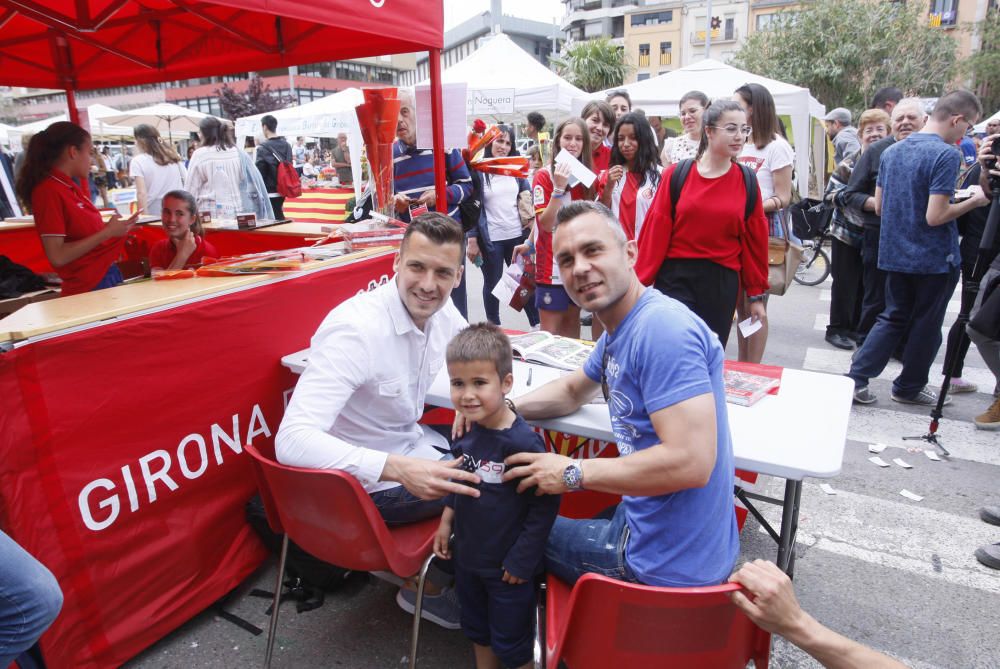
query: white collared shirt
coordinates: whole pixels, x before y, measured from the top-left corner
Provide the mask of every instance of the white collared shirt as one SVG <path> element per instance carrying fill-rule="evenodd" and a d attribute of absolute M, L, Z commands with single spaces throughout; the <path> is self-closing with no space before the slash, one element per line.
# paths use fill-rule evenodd
<path fill-rule="evenodd" d="M 425 431 L 416 423 L 422 416 L 427 389 L 444 364 L 446 345 L 467 323 L 450 300 L 426 322 L 423 332 L 415 326 L 399 294 L 395 280 L 344 302 L 330 312 L 312 338 L 308 363 L 295 388 L 276 437 L 276 456 L 282 464 L 317 469 L 341 469 L 355 476 L 369 493 L 393 487 L 398 483 L 378 481 L 390 453 L 438 460 L 442 455 L 422 439 Z"/>

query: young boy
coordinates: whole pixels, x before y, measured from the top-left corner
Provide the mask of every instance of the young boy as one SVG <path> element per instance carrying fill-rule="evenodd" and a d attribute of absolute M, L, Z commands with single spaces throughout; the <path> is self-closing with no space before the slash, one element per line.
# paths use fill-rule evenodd
<path fill-rule="evenodd" d="M 469 326 L 456 335 L 447 348 L 446 361 L 451 382 L 451 397 L 456 410 L 475 426 L 452 446 L 454 451 L 465 458 L 465 467 L 481 476 L 480 497 L 450 495 L 434 542 L 434 554 L 443 559 L 454 559 L 456 592 L 461 608 L 461 628 L 474 645 L 477 669 L 532 666 L 535 595 L 534 577 L 541 571 L 545 544 L 559 507 L 559 495 L 536 496 L 533 489 L 518 495 L 515 482 L 503 483 L 504 459 L 515 452 L 545 452 L 543 441 L 506 403 L 505 396 L 513 386 L 511 344 L 499 328 L 487 322 Z M 455 532 L 454 552 L 449 547 L 449 537 Z"/>

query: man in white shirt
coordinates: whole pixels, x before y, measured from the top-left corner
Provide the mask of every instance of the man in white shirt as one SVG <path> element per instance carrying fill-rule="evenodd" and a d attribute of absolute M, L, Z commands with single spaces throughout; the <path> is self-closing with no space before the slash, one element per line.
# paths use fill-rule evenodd
<path fill-rule="evenodd" d="M 462 229 L 452 218 L 434 211 L 416 218 L 408 228 L 393 266 L 396 276 L 389 283 L 345 301 L 328 314 L 312 339 L 309 362 L 296 387 L 276 437 L 276 456 L 283 464 L 312 468 L 345 470 L 355 476 L 371 496 L 388 523 L 406 523 L 437 515 L 443 507 L 442 497 L 450 493 L 478 495 L 478 491 L 460 482 L 479 482 L 475 475 L 456 469 L 461 460 L 440 461 L 450 451 L 447 438 L 419 423 L 429 385 L 443 366 L 446 344 L 467 324 L 449 299 L 462 274 Z"/>

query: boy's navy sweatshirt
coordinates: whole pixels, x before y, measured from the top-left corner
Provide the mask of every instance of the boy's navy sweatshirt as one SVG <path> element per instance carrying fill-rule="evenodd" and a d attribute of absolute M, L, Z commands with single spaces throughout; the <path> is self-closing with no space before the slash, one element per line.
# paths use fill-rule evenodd
<path fill-rule="evenodd" d="M 466 456 L 468 469 L 480 476 L 480 498 L 450 494 L 445 503 L 455 510 L 453 529 L 455 537 L 454 558 L 459 568 L 487 577 L 502 577 L 504 569 L 518 578 L 529 579 L 541 571 L 545 545 L 559 508 L 560 495 L 535 495 L 534 488 L 517 494 L 518 479 L 504 484 L 500 479 L 505 471 L 504 458 L 518 452 L 545 452 L 543 440 L 519 415 L 509 429 L 494 430 L 475 425 L 472 430 L 454 444 L 453 453 Z"/>

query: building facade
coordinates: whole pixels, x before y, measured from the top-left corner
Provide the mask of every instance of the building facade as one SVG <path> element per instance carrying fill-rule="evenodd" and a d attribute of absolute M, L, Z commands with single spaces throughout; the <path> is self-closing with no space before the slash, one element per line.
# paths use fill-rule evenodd
<path fill-rule="evenodd" d="M 516 44 L 547 66 L 554 47 L 563 38 L 558 25 L 504 15 L 498 9 L 499 3 L 494 3 L 493 9 L 471 18 L 445 33 L 442 54 L 442 68 L 447 68 L 457 63 L 478 49 L 482 40 L 496 30 L 504 33 Z M 412 86 L 429 78 L 429 65 L 427 52 L 415 54 L 416 63 L 414 70 L 403 74 L 398 84 L 405 86 Z M 494 21 L 494 16 L 500 17 Z"/>
<path fill-rule="evenodd" d="M 682 0 L 626 9 L 624 16 L 624 49 L 633 68 L 625 83 L 640 81 L 663 74 L 680 66 L 680 54 L 682 50 L 684 4 Z"/>

